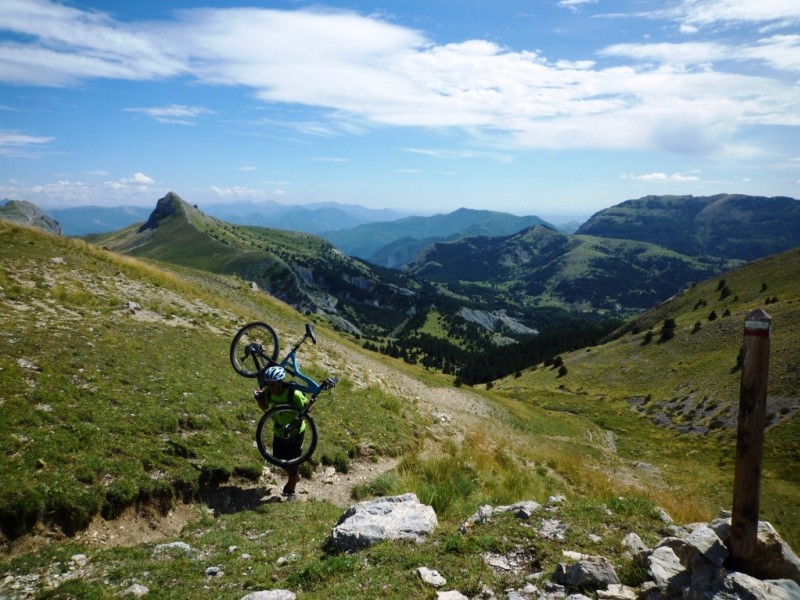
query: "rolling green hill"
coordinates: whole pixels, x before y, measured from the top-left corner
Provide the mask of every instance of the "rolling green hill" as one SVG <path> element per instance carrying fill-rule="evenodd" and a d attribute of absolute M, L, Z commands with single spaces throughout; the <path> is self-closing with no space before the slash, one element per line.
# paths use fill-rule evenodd
<path fill-rule="evenodd" d="M 708 197 L 680 196 L 647 196 L 639 199 L 626 201 L 597 213 L 579 228 L 576 233 L 601 237 L 636 240 L 655 244 L 692 256 L 706 256 L 750 261 L 800 246 L 800 201 L 785 197 L 770 198 L 735 194 L 720 194 Z"/>
<path fill-rule="evenodd" d="M 7 542 L 33 530 L 38 524 L 54 525 L 70 535 L 85 528 L 97 514 L 112 519 L 136 504 L 171 506 L 177 501 L 196 502 L 217 484 L 235 477 L 254 482 L 262 476 L 263 464 L 252 443 L 256 416 L 251 394 L 254 381 L 236 376 L 227 359 L 233 333 L 246 322 L 264 320 L 275 325 L 285 347 L 303 333 L 303 316 L 265 294 L 255 292 L 243 280 L 183 268 L 171 271 L 82 242 L 0 222 L 0 321 L 4 334 L 0 338 L 0 454 L 0 486 L 6 491 L 0 499 L 0 537 Z M 323 356 L 309 348 L 304 369 L 314 376 L 342 374 L 342 397 L 332 412 L 318 411 L 330 430 L 315 459 L 345 469 L 347 461 L 358 455 L 396 455 L 416 445 L 413 432 L 419 418 L 389 400 L 382 391 L 366 381 L 356 390 L 340 359 L 333 373 L 321 364 Z M 360 409 L 365 403 L 381 408 L 368 414 Z M 332 335 L 320 324 L 319 337 Z"/>
<path fill-rule="evenodd" d="M 558 306 L 576 311 L 600 311 L 617 315 L 636 314 L 670 297 L 689 285 L 728 268 L 735 263 L 714 259 L 693 258 L 650 243 L 576 235 L 569 236 L 540 225 L 506 237 L 475 237 L 429 246 L 407 269 L 410 273 L 446 285 L 452 290 L 464 294 L 493 294 L 497 302 L 523 310 L 530 304 Z"/>
<path fill-rule="evenodd" d="M 770 402 L 783 402 L 771 418 L 765 459 L 763 513 L 796 549 L 800 541 L 797 402 L 800 252 L 796 251 L 754 263 L 701 284 L 638 318 L 603 344 L 560 356 L 566 372 L 541 364 L 478 389 L 454 388 L 452 378 L 364 351 L 315 317 L 320 343 L 302 351 L 303 367 L 315 376 L 341 375 L 335 398 L 314 408 L 322 438 L 312 463 L 305 466 L 302 486 L 325 489 L 322 473 L 328 467 L 339 472 L 389 457 L 398 460 L 396 468 L 372 476 L 353 489 L 353 499 L 412 491 L 435 508 L 440 523 L 431 539 L 421 544 L 387 543 L 355 555 L 329 553 L 325 540 L 344 509 L 322 499 L 280 504 L 269 500 L 272 474 L 260 459 L 251 439 L 258 413 L 251 396 L 252 382 L 235 375 L 228 362 L 228 343 L 239 325 L 256 319 L 274 323 L 285 345 L 297 338 L 307 317 L 234 277 L 121 255 L 84 242 L 0 221 L 0 486 L 0 572 L 37 586 L 40 597 L 102 598 L 119 595 L 134 582 L 146 583 L 154 597 L 239 598 L 259 588 L 291 588 L 310 598 L 408 598 L 409 594 L 433 594 L 412 572 L 423 563 L 446 574 L 453 587 L 476 595 L 485 585 L 497 590 L 524 587 L 524 575 L 488 570 L 483 556 L 519 553 L 547 582 L 566 550 L 611 556 L 624 581 L 635 585 L 642 576 L 619 543 L 627 533 L 636 532 L 650 545 L 660 538 L 656 506 L 664 507 L 681 524 L 709 518 L 729 506 L 734 433 L 727 426 L 743 314 L 761 304 L 774 316 Z M 498 516 L 488 525 L 462 535 L 459 526 L 483 504 L 506 505 L 529 498 L 541 503 L 557 493 L 568 498 L 558 516 L 569 524 L 563 540 L 538 538 L 532 528 Z M 165 559 L 155 552 L 157 541 L 180 541 L 192 547 L 192 556 Z M 193 516 L 166 537 L 160 529 L 178 507 Z M 163 536 L 144 540 L 122 534 L 136 514 L 149 533 Z M 658 343 L 664 319 L 675 319 L 673 336 Z M 216 579 L 205 573 L 213 564 L 226 574 Z M 80 555 L 87 557 L 87 568 L 71 569 Z M 83 536 L 87 526 L 110 535 Z M 691 423 L 709 427 L 702 435 Z M 651 326 L 655 338 L 644 343 Z"/>

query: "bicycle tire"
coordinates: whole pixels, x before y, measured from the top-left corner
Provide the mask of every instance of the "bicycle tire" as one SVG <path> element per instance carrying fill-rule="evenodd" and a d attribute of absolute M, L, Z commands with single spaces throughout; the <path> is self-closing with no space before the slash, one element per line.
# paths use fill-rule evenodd
<path fill-rule="evenodd" d="M 235 371 L 240 375 L 250 378 L 257 377 L 262 369 L 271 362 L 277 361 L 279 350 L 279 340 L 277 332 L 268 324 L 261 322 L 252 322 L 239 329 L 232 340 L 230 348 L 230 361 Z M 255 356 L 246 351 L 254 345 L 259 349 L 259 354 Z"/>
<path fill-rule="evenodd" d="M 300 409 L 290 404 L 281 404 L 271 408 L 263 414 L 258 424 L 256 432 L 256 441 L 259 452 L 270 463 L 276 466 L 285 468 L 295 466 L 307 460 L 313 453 L 317 445 L 318 437 L 316 425 L 309 413 L 302 413 Z M 303 440 L 296 456 L 289 458 L 276 456 L 273 446 L 273 442 L 276 436 L 276 423 L 280 424 L 278 428 L 286 429 L 286 424 L 292 424 L 291 429 L 281 436 L 285 439 L 291 437 L 304 423 Z M 299 420 L 301 425 L 296 424 Z"/>

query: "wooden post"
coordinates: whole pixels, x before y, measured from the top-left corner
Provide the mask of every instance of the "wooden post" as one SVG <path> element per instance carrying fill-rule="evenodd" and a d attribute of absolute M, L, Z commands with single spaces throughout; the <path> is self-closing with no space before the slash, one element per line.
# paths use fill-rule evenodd
<path fill-rule="evenodd" d="M 741 572 L 752 573 L 755 557 L 757 532 L 759 517 L 760 485 L 766 416 L 766 402 L 769 361 L 771 316 L 761 309 L 756 309 L 745 317 L 742 372 L 741 377 L 736 458 L 735 467 L 730 548 L 730 565 Z"/>

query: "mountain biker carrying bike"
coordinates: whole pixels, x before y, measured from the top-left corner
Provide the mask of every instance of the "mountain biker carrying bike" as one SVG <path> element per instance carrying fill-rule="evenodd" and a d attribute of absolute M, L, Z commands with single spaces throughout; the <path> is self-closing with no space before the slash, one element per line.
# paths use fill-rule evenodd
<path fill-rule="evenodd" d="M 302 409 L 306 403 L 306 398 L 302 392 L 285 383 L 285 369 L 280 366 L 273 366 L 266 369 L 259 383 L 261 387 L 254 390 L 253 394 L 260 408 L 265 411 L 274 406 L 282 404 L 290 404 Z M 305 423 L 303 423 L 298 434 L 288 439 L 284 439 L 278 435 L 273 435 L 273 452 L 275 457 L 286 460 L 298 457 L 301 453 L 305 429 Z M 284 468 L 288 478 L 287 482 L 283 489 L 282 494 L 289 500 L 296 499 L 296 486 L 300 479 L 299 470 L 299 464 Z M 279 423 L 276 418 L 275 428 L 288 423 Z"/>

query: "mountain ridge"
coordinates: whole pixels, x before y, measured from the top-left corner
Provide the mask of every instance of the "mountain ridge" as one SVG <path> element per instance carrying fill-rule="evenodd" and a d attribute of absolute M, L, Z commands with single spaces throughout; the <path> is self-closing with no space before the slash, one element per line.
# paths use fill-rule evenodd
<path fill-rule="evenodd" d="M 380 314 L 397 322 L 411 307 L 421 289 L 401 273 L 388 272 L 378 273 L 371 267 L 342 253 L 328 242 L 311 234 L 251 226 L 229 224 L 207 215 L 174 193 L 169 193 L 159 200 L 155 209 L 146 223 L 138 227 L 132 226 L 114 233 L 87 237 L 91 241 L 116 251 L 165 261 L 219 273 L 237 275 L 253 282 L 274 296 L 293 305 L 299 310 L 331 315 L 339 325 L 354 332 L 368 329 L 366 320 L 357 318 L 365 309 L 376 318 Z"/>
<path fill-rule="evenodd" d="M 748 261 L 780 252 L 800 245 L 800 201 L 787 197 L 764 197 L 739 194 L 719 194 L 711 196 L 648 196 L 624 202 L 596 213 L 576 230 L 577 234 L 651 242 L 691 256 L 708 255 Z"/>

